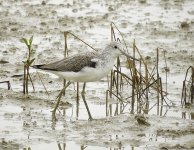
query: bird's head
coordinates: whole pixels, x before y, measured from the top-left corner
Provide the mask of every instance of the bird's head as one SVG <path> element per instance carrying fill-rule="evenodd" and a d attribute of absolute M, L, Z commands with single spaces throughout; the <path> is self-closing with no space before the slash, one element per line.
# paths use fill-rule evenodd
<path fill-rule="evenodd" d="M 128 59 L 129 58 L 136 60 L 139 60 L 135 58 L 126 53 L 123 49 L 121 43 L 115 41 L 113 42 L 112 42 L 105 48 L 109 50 L 109 53 L 114 54 L 112 55 L 116 58 L 121 55 L 125 55 Z"/>

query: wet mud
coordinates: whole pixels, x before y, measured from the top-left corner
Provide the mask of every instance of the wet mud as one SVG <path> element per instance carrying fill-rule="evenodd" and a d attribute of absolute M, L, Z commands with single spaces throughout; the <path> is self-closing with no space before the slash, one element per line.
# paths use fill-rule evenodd
<path fill-rule="evenodd" d="M 122 149 L 194 149 L 194 119 L 193 115 L 194 109 L 193 105 L 186 108 L 181 108 L 181 92 L 186 70 L 189 66 L 193 66 L 194 60 L 194 1 L 190 0 L 149 0 L 127 0 L 110 2 L 105 0 L 101 1 L 95 0 L 91 0 L 87 1 L 83 0 L 76 1 L 66 0 L 47 0 L 43 1 L 13 0 L 6 1 L 0 0 L 0 81 L 9 81 L 11 85 L 10 90 L 7 90 L 8 87 L 7 82 L 0 84 L 0 150 L 15 150 L 34 149 L 38 150 L 47 149 L 96 149 L 94 150 Z M 101 49 L 111 40 L 110 31 L 110 22 L 114 22 L 123 34 L 128 46 L 130 55 L 132 52 L 132 44 L 134 40 L 141 53 L 151 69 L 156 61 L 156 49 L 159 48 L 160 64 L 159 62 L 160 74 L 165 82 L 166 68 L 168 71 L 168 100 L 170 107 L 163 106 L 166 113 L 162 116 L 156 115 L 156 111 L 155 107 L 147 114 L 138 116 L 129 113 L 128 109 L 122 114 L 115 116 L 106 116 L 105 103 L 107 86 L 107 79 L 105 78 L 98 82 L 88 83 L 86 87 L 86 97 L 92 114 L 95 119 L 88 122 L 88 115 L 80 95 L 80 100 L 78 104 L 77 100 L 76 90 L 76 83 L 68 88 L 65 96 L 62 100 L 59 111 L 57 115 L 58 120 L 56 124 L 52 122 L 51 111 L 55 104 L 55 100 L 63 85 L 63 80 L 49 74 L 41 73 L 40 72 L 38 76 L 36 71 L 31 70 L 31 75 L 34 82 L 35 90 L 30 86 L 28 95 L 22 95 L 23 65 L 23 60 L 26 59 L 27 50 L 22 40 L 23 36 L 27 38 L 34 36 L 33 44 L 35 64 L 46 63 L 58 60 L 64 57 L 64 31 L 70 31 L 97 49 Z M 84 51 L 92 51 L 88 47 L 71 37 L 68 37 L 69 56 Z M 123 68 L 125 65 L 125 58 L 121 56 Z M 47 88 L 47 93 L 41 82 L 39 76 Z M 157 100 L 153 96 L 152 105 Z M 165 63 L 164 52 L 166 56 L 167 68 Z M 118 101 L 110 100 L 113 105 Z"/>

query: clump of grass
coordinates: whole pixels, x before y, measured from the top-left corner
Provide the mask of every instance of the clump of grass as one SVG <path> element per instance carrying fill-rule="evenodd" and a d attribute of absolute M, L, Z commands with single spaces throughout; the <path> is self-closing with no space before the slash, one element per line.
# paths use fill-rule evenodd
<path fill-rule="evenodd" d="M 27 55 L 27 59 L 23 61 L 22 61 L 24 65 L 23 85 L 23 94 L 28 94 L 28 87 L 29 83 L 28 83 L 30 79 L 31 85 L 32 83 L 33 90 L 35 90 L 34 87 L 31 77 L 29 73 L 29 68 L 33 62 L 34 62 L 35 58 L 31 58 L 33 53 L 34 53 L 34 51 L 32 47 L 33 37 L 33 35 L 29 40 L 25 38 L 22 39 L 25 44 L 27 47 L 28 53 Z"/>
<path fill-rule="evenodd" d="M 158 116 L 163 114 L 162 111 L 163 103 L 164 101 L 168 107 L 168 105 L 165 99 L 165 98 L 167 91 L 165 93 L 163 90 L 162 84 L 162 80 L 159 73 L 159 68 L 158 64 L 159 60 L 159 49 L 157 49 L 156 58 L 156 63 L 152 70 L 151 71 L 148 69 L 148 65 L 138 49 L 134 39 L 132 53 L 133 53 L 133 57 L 138 57 L 139 61 L 127 59 L 128 67 L 130 74 L 126 74 L 122 72 L 121 71 L 120 60 L 118 57 L 117 64 L 114 70 L 112 70 L 111 75 L 110 83 L 109 84 L 109 88 L 106 93 L 106 115 L 112 115 L 113 110 L 112 109 L 112 104 L 108 105 L 108 99 L 112 99 L 114 96 L 118 101 L 116 104 L 115 112 L 114 115 L 117 115 L 119 113 L 123 113 L 126 107 L 126 106 L 130 104 L 129 109 L 130 113 L 134 114 L 135 113 L 139 114 L 143 113 L 147 113 L 154 107 L 150 107 L 150 94 L 155 93 L 157 100 L 155 105 L 157 106 L 157 112 Z M 111 40 L 123 42 L 121 43 L 123 44 L 127 52 L 128 48 L 126 43 L 122 34 L 119 30 L 114 23 L 111 23 Z M 131 94 L 127 97 L 123 97 L 122 93 L 124 89 L 123 84 L 124 86 L 124 84 L 128 86 L 130 90 L 128 93 Z M 117 37 L 121 36 L 121 40 Z M 118 35 L 116 37 L 116 32 Z"/>

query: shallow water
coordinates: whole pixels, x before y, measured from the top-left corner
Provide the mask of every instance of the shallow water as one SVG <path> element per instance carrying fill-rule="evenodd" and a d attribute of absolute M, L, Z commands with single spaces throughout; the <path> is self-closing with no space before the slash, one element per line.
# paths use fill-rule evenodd
<path fill-rule="evenodd" d="M 1 136 L 1 140 L 11 141 L 15 141 L 22 144 L 17 145 L 22 149 L 29 147 L 32 149 L 47 149 L 45 148 L 59 149 L 58 143 L 60 143 L 61 147 L 65 147 L 67 149 L 79 149 L 83 148 L 83 145 L 88 147 L 86 149 L 108 149 L 112 148 L 119 149 L 137 149 L 141 150 L 147 148 L 144 146 L 136 146 L 132 144 L 126 143 L 122 144 L 123 139 L 128 139 L 129 134 L 126 137 L 125 133 L 121 132 L 117 135 L 118 134 L 112 134 L 115 132 L 106 133 L 103 138 L 108 143 L 114 143 L 112 146 L 108 145 L 107 146 L 99 145 L 90 137 L 88 143 L 82 138 L 78 138 L 80 133 L 74 133 L 72 129 L 69 130 L 68 126 L 72 123 L 80 122 L 80 123 L 84 121 L 88 125 L 90 121 L 87 123 L 88 115 L 83 102 L 81 100 L 78 108 L 75 103 L 75 105 L 69 108 L 61 110 L 62 115 L 58 115 L 59 120 L 56 124 L 52 124 L 51 119 L 51 114 L 50 109 L 46 109 L 30 107 L 26 101 L 24 101 L 23 106 L 17 106 L 17 103 L 6 105 L 8 104 L 1 104 L 0 114 L 1 122 L 0 128 Z M 165 136 L 158 136 L 156 133 L 149 129 L 146 133 L 140 134 L 139 132 L 138 136 L 142 138 L 143 136 L 143 141 L 151 142 L 163 143 L 176 141 L 176 139 L 172 137 Z M 106 114 L 105 107 L 105 103 L 100 103 L 94 102 L 89 101 L 89 106 L 92 116 L 99 122 L 103 121 Z M 169 108 L 167 112 L 164 111 L 167 118 L 170 117 L 181 118 L 182 116 L 181 111 L 175 107 Z M 58 135 L 58 131 L 62 131 L 59 137 L 54 141 L 56 135 L 51 135 L 56 132 Z M 148 113 L 151 115 L 156 113 L 156 107 L 152 107 L 154 108 Z M 191 119 L 189 112 L 186 116 L 187 119 Z M 64 141 L 65 139 L 65 143 L 61 144 L 63 142 L 57 142 L 58 139 Z M 112 103 L 113 107 L 113 111 L 115 109 L 114 105 L 117 105 Z M 69 138 L 69 131 L 71 135 Z M 121 143 L 119 148 L 119 142 Z M 151 146 L 153 144 L 147 144 Z M 122 130 L 122 126 L 120 123 L 121 128 Z M 22 143 L 21 139 L 24 140 Z M 68 132 L 66 135 L 66 130 Z M 87 138 L 87 133 L 85 135 Z M 73 140 L 75 137 L 75 141 Z"/>
<path fill-rule="evenodd" d="M 67 150 L 71 149 L 76 150 L 83 150 L 84 148 L 90 150 L 94 149 L 97 150 L 106 150 L 115 149 L 130 150 L 143 150 L 143 148 L 136 147 L 126 146 L 122 146 L 118 148 L 116 147 L 103 147 L 97 146 L 87 145 L 83 145 L 77 144 L 71 141 L 69 142 L 61 144 L 56 142 L 55 142 L 47 144 L 41 143 L 42 144 L 32 145 L 29 147 L 32 149 L 40 150 L 45 149 L 59 150 L 60 148 L 58 147 L 61 147 L 62 150 Z M 20 149 L 18 150 L 22 150 L 24 149 Z"/>

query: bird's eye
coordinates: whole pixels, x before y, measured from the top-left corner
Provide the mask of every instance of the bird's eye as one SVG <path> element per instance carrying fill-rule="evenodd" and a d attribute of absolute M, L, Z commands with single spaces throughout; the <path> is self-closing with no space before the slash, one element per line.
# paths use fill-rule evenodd
<path fill-rule="evenodd" d="M 115 44 L 114 48 L 117 49 L 118 48 Z"/>

